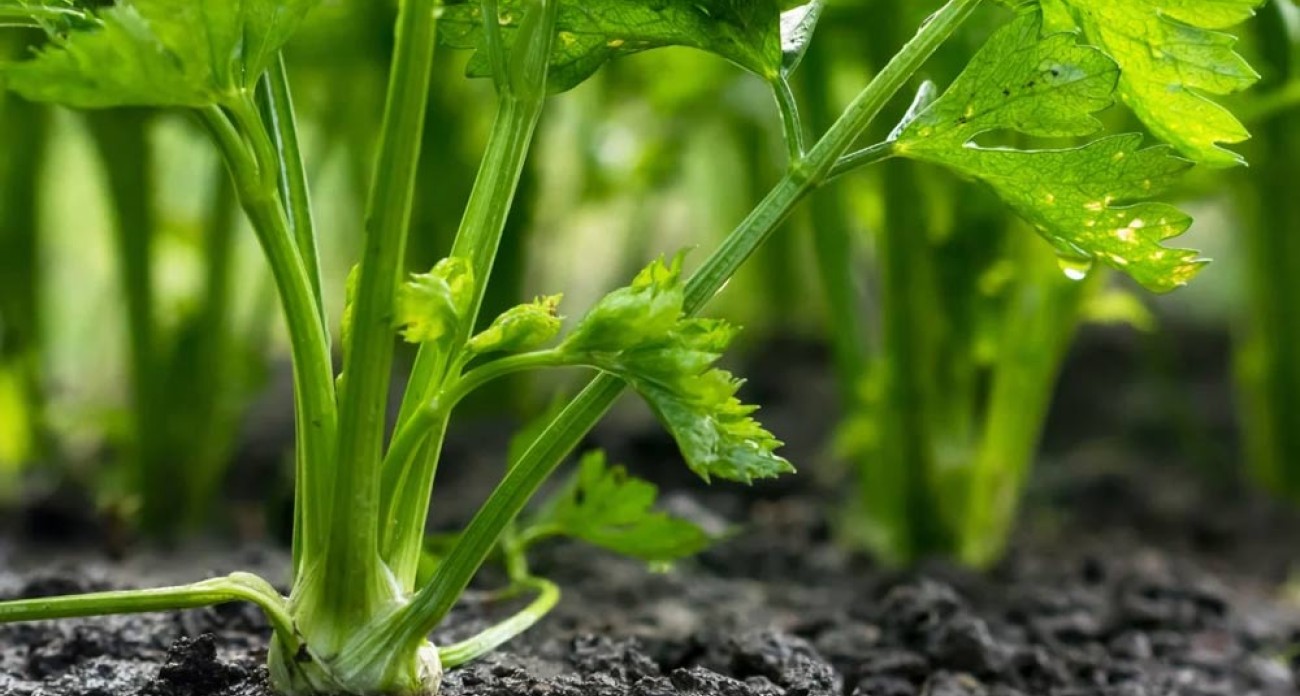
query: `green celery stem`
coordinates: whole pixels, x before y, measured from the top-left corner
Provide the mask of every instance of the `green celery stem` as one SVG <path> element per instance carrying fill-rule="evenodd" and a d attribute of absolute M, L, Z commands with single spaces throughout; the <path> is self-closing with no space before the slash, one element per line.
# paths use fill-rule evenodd
<path fill-rule="evenodd" d="M 475 281 L 475 293 L 468 312 L 451 345 L 462 346 L 468 341 L 484 297 L 504 228 L 544 105 L 543 99 L 521 99 L 508 94 L 500 98 L 498 112 L 464 221 L 451 255 L 470 260 Z M 384 468 L 384 501 L 392 506 L 380 518 L 388 521 L 390 533 L 384 540 L 383 556 L 399 580 L 412 590 L 417 570 L 422 538 L 440 452 L 443 428 L 435 428 L 420 452 L 406 459 L 392 458 Z M 459 356 L 439 355 L 435 349 L 426 346 L 418 356 L 411 383 L 399 422 L 399 431 L 421 405 L 432 397 L 423 387 L 452 377 L 446 373 L 449 365 L 457 364 Z M 400 495 L 397 491 L 413 491 L 419 495 Z"/>
<path fill-rule="evenodd" d="M 331 642 L 346 637 L 336 634 L 340 628 L 364 625 L 393 600 L 393 592 L 379 556 L 380 473 L 387 400 L 393 356 L 393 322 L 397 290 L 404 271 L 404 252 L 408 236 L 436 42 L 436 0 L 403 0 L 397 22 L 397 40 L 374 181 L 367 212 L 365 246 L 353 311 L 351 341 L 345 348 L 345 383 L 340 396 L 338 443 L 330 474 L 333 500 L 328 518 L 328 541 L 323 560 L 324 571 L 301 600 L 314 606 L 310 614 L 322 616 L 322 628 Z M 316 521 L 309 515 L 302 516 L 308 525 Z"/>

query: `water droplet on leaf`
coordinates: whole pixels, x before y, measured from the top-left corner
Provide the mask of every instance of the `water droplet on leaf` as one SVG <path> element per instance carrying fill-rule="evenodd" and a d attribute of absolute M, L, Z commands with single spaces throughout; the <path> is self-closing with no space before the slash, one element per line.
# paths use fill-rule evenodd
<path fill-rule="evenodd" d="M 1080 281 L 1085 280 L 1093 267 L 1093 260 L 1087 257 L 1065 256 L 1058 256 L 1058 264 L 1065 276 L 1069 279 L 1075 281 Z"/>

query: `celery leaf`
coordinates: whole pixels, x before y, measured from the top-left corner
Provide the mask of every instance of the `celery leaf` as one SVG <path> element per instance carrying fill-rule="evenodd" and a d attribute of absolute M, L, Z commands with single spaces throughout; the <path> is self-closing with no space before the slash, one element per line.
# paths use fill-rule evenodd
<path fill-rule="evenodd" d="M 472 270 L 467 260 L 456 257 L 449 257 L 439 262 L 429 273 L 413 275 L 401 288 L 398 295 L 398 323 L 406 340 L 411 343 L 428 343 L 442 341 L 452 336 L 467 312 L 473 291 Z"/>
<path fill-rule="evenodd" d="M 317 0 L 124 0 L 85 16 L 86 21 L 65 28 L 47 24 L 51 40 L 33 59 L 0 65 L 9 87 L 29 99 L 82 108 L 144 106 L 200 108 L 224 103 L 253 86 Z"/>
<path fill-rule="evenodd" d="M 1218 146 L 1248 140 L 1248 130 L 1225 108 L 1206 95 L 1227 95 L 1251 87 L 1260 77 L 1235 49 L 1236 38 L 1222 31 L 1249 19 L 1263 0 L 1043 0 L 1044 13 L 1057 18 L 1068 12 L 1089 39 L 1109 54 L 1122 68 L 1119 90 L 1122 99 L 1155 135 L 1176 147 L 1185 156 L 1197 162 L 1214 166 L 1231 166 L 1242 162 L 1237 154 Z"/>
<path fill-rule="evenodd" d="M 775 0 L 602 0 L 561 0 L 548 86 L 552 92 L 566 92 L 591 77 L 607 60 L 665 46 L 686 46 L 714 53 L 771 81 L 780 75 L 784 58 L 781 29 L 781 5 Z M 454 48 L 477 49 L 467 69 L 471 77 L 489 77 L 493 69 L 483 45 L 483 25 L 480 0 L 445 0 L 440 21 L 440 41 Z M 500 0 L 500 25 L 508 46 L 524 17 L 523 0 Z"/>
<path fill-rule="evenodd" d="M 1111 136 L 1074 149 L 1026 150 L 981 147 L 973 141 L 980 135 L 999 130 L 1043 137 L 1086 136 L 1101 127 L 1091 114 L 1111 104 L 1118 73 L 1114 63 L 1098 50 L 1078 45 L 1070 33 L 1041 37 L 1038 15 L 1025 14 L 995 34 L 948 91 L 901 130 L 894 145 L 900 155 L 939 164 L 988 184 L 1067 259 L 1087 264 L 1098 260 L 1124 272 L 1152 291 L 1165 292 L 1185 284 L 1204 265 L 1195 251 L 1163 247 L 1162 241 L 1185 232 L 1191 219 L 1172 206 L 1143 200 L 1167 190 L 1190 165 L 1164 146 L 1141 149 L 1141 135 Z"/>
<path fill-rule="evenodd" d="M 713 367 L 735 335 L 735 329 L 723 321 L 686 317 L 683 310 L 686 287 L 681 277 L 683 257 L 679 255 L 671 262 L 657 261 L 642 271 L 629 286 L 613 292 L 600 301 L 558 348 L 571 362 L 591 365 L 625 379 L 648 403 L 675 438 L 690 468 L 706 480 L 716 477 L 744 483 L 793 471 L 790 463 L 774 452 L 782 444 L 750 417 L 758 408 L 742 404 L 735 396 L 742 382 L 727 372 Z"/>
<path fill-rule="evenodd" d="M 576 472 L 529 522 L 528 527 L 534 537 L 567 536 L 627 556 L 649 562 L 667 562 L 694 555 L 708 547 L 712 538 L 696 524 L 653 509 L 659 492 L 654 484 L 632 477 L 622 466 L 609 466 L 603 453 L 598 451 L 583 456 Z"/>

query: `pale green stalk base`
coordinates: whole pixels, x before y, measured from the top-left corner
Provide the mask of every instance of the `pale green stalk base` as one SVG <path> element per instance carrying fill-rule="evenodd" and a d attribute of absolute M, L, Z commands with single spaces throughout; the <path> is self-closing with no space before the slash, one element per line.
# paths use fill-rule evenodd
<path fill-rule="evenodd" d="M 404 660 L 396 659 L 383 663 L 383 669 L 366 668 L 356 671 L 341 669 L 333 664 L 326 664 L 312 658 L 304 651 L 294 652 L 278 643 L 273 645 L 268 657 L 268 668 L 272 682 L 280 693 L 290 696 L 315 696 L 321 694 L 347 694 L 351 696 L 436 696 L 440 688 L 444 670 L 437 648 L 426 641 Z"/>

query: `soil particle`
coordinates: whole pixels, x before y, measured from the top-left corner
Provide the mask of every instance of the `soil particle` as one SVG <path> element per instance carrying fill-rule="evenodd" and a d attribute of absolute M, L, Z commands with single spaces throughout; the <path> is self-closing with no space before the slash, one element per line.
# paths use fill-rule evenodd
<path fill-rule="evenodd" d="M 183 637 L 171 646 L 157 677 L 148 683 L 141 692 L 141 696 L 234 696 L 239 693 L 248 693 L 248 689 L 240 687 L 260 677 L 260 673 L 254 676 L 247 667 L 218 660 L 214 636 L 208 632 L 193 639 Z"/>
<path fill-rule="evenodd" d="M 571 662 L 574 668 L 581 672 L 609 674 L 617 680 L 624 683 L 635 683 L 645 678 L 660 676 L 660 667 L 640 647 L 638 641 L 631 639 L 612 639 L 606 636 L 586 634 L 577 637 L 573 640 L 571 648 L 572 653 Z"/>
<path fill-rule="evenodd" d="M 764 631 L 741 635 L 732 644 L 731 672 L 742 677 L 759 677 L 780 687 L 787 696 L 827 696 L 841 692 L 840 678 L 836 672 L 808 642 L 800 638 L 771 631 Z"/>
<path fill-rule="evenodd" d="M 972 677 L 964 674 L 952 674 L 945 672 L 940 672 L 930 677 L 926 682 L 921 692 L 923 696 L 984 696 L 988 692 L 983 685 Z"/>

